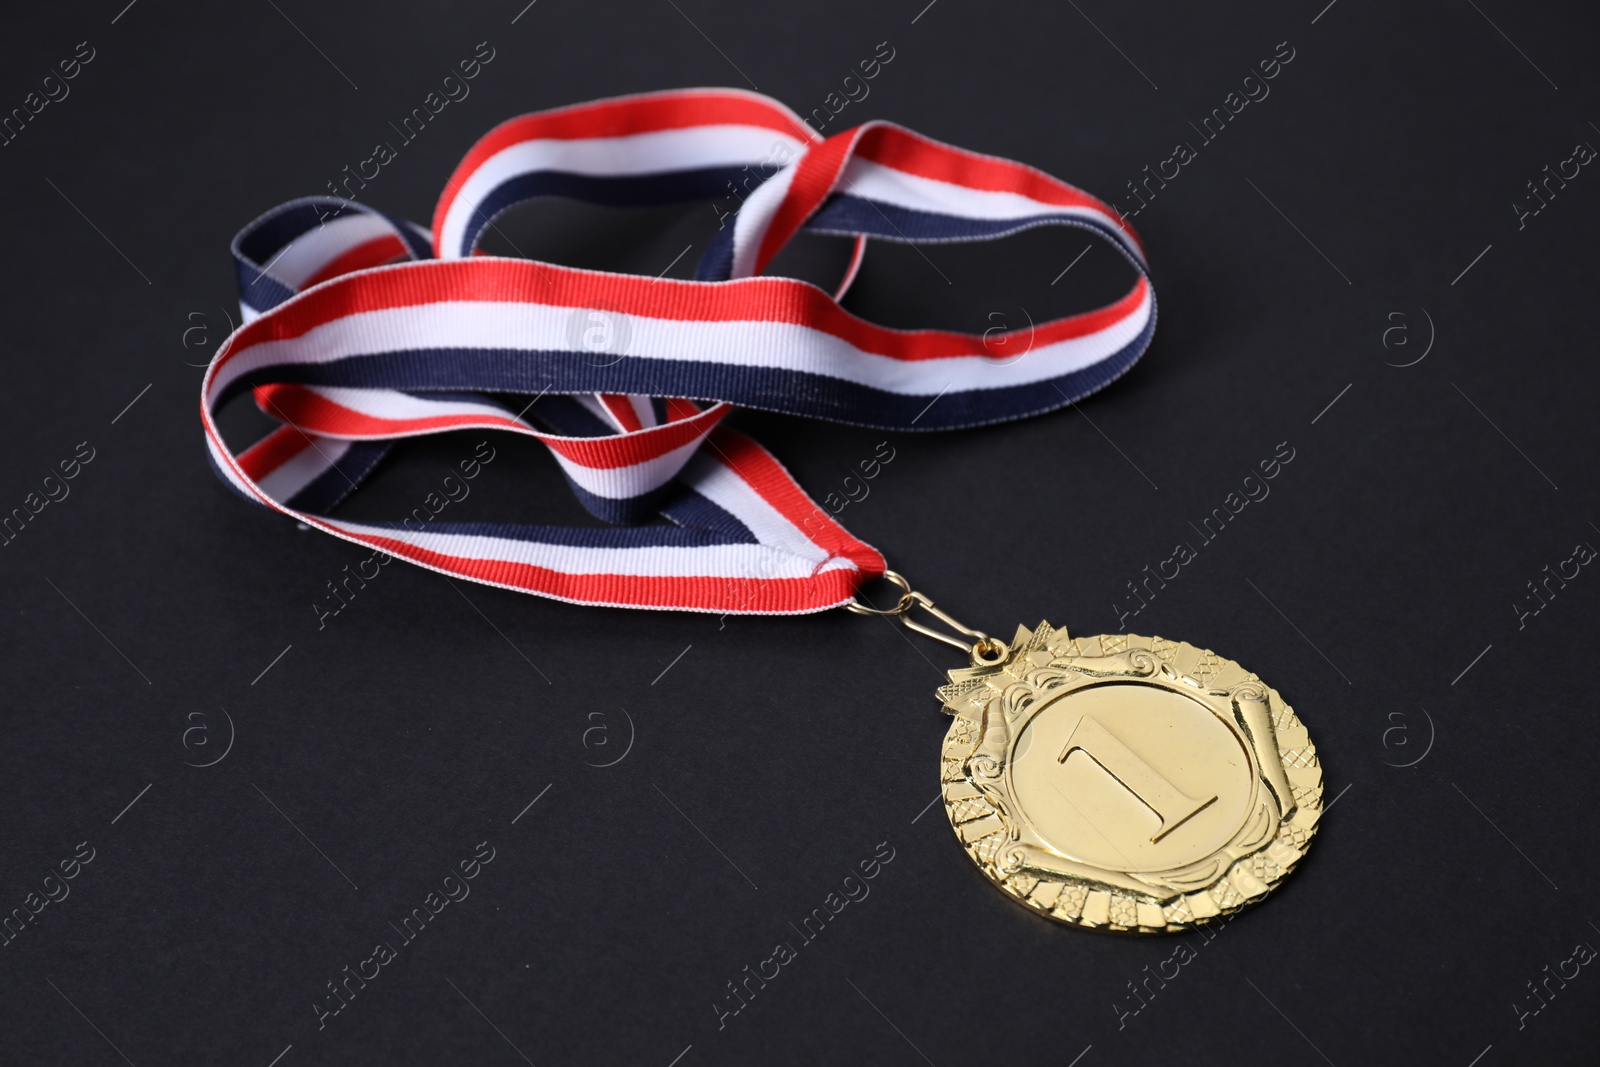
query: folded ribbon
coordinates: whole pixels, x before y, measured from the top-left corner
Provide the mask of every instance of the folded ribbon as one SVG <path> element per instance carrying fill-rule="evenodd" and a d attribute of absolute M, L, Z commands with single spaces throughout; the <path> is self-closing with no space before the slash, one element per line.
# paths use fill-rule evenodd
<path fill-rule="evenodd" d="M 505 122 L 475 144 L 450 179 L 429 230 L 352 201 L 317 196 L 284 204 L 246 226 L 232 245 L 246 322 L 221 347 L 203 378 L 201 412 L 213 467 L 242 496 L 332 534 L 456 577 L 580 603 L 720 612 L 801 613 L 837 606 L 885 568 L 882 555 L 841 528 L 758 443 L 718 423 L 736 405 L 890 430 L 954 429 L 1038 414 L 1064 406 L 1119 377 L 1148 347 L 1157 315 L 1140 240 L 1110 206 L 1026 165 L 964 151 L 878 121 L 822 139 L 777 101 L 739 90 L 688 90 L 637 95 L 531 114 Z M 908 243 L 990 240 L 1044 224 L 1082 227 L 1108 240 L 1140 273 L 1131 291 L 1110 306 L 1004 334 L 888 329 L 859 319 L 839 306 L 869 238 Z M 330 514 L 400 438 L 471 428 L 532 435 L 549 448 L 581 502 L 610 528 L 441 522 L 356 523 Z M 736 184 L 749 193 L 702 258 L 694 281 L 633 276 L 476 254 L 481 238 L 505 210 L 548 195 L 608 205 L 650 205 L 721 197 Z M 760 275 L 799 231 L 854 237 L 857 253 L 837 294 L 796 279 Z M 282 426 L 237 454 L 220 437 L 214 412 L 245 391 Z"/>

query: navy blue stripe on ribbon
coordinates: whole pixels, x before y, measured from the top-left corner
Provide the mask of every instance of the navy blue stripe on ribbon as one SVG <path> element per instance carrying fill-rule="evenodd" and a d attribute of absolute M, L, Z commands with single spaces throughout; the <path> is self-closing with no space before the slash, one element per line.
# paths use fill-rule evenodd
<path fill-rule="evenodd" d="M 243 258 L 235 256 L 235 274 L 241 303 L 260 314 L 295 296 L 295 291 Z"/>
<path fill-rule="evenodd" d="M 224 473 L 210 448 L 206 448 L 205 452 L 208 463 L 213 472 L 226 488 L 243 500 L 267 510 L 275 510 L 255 496 L 246 492 Z"/>
<path fill-rule="evenodd" d="M 724 281 L 731 277 L 733 267 L 734 245 L 734 226 L 730 217 L 714 236 L 697 264 L 695 279 L 701 281 Z"/>
<path fill-rule="evenodd" d="M 392 441 L 358 441 L 352 443 L 336 463 L 283 503 L 291 509 L 314 515 L 326 515 L 359 486 L 393 447 Z"/>
<path fill-rule="evenodd" d="M 401 521 L 361 521 L 360 526 L 388 530 L 418 532 L 424 530 L 444 534 L 482 537 L 559 546 L 616 549 L 658 547 L 704 547 L 745 542 L 749 539 L 731 537 L 718 530 L 665 524 L 652 525 L 583 527 L 510 524 Z"/>
<path fill-rule="evenodd" d="M 1049 213 L 1010 219 L 980 219 L 925 212 L 845 194 L 834 194 L 803 224 L 805 232 L 834 236 L 864 236 L 904 243 L 968 242 L 996 239 L 1041 226 L 1061 225 L 1087 229 L 1111 242 L 1142 273 L 1146 268 L 1131 254 L 1118 230 L 1094 219 L 1076 215 Z M 696 280 L 721 281 L 732 277 L 734 249 L 734 226 L 726 224 L 713 238 L 697 266 Z"/>
<path fill-rule="evenodd" d="M 266 272 L 282 249 L 301 236 L 326 223 L 350 214 L 365 214 L 383 219 L 407 248 L 414 259 L 430 259 L 434 256 L 428 240 L 406 221 L 374 207 L 332 197 L 312 197 L 290 202 L 268 213 L 248 226 L 236 237 L 233 247 L 236 275 L 241 302 L 257 312 L 264 312 L 290 298 L 296 292 Z"/>
<path fill-rule="evenodd" d="M 759 538 L 732 514 L 699 493 L 686 487 L 681 487 L 681 492 L 660 509 L 660 513 L 670 521 L 684 527 L 722 536 L 727 540 L 723 543 L 759 543 Z"/>

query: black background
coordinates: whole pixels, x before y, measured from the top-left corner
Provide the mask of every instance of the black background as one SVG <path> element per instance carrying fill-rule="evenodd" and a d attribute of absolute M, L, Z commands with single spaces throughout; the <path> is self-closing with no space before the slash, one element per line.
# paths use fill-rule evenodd
<path fill-rule="evenodd" d="M 85 39 L 96 58 L 1 154 L 6 349 L 0 510 L 10 512 L 83 440 L 96 457 L 1 553 L 5 690 L 0 762 L 0 911 L 18 907 L 83 840 L 96 857 L 0 954 L 0 1058 L 15 1063 L 676 1063 L 1267 1062 L 1594 1063 L 1599 978 L 1586 968 L 1536 1015 L 1525 983 L 1597 941 L 1592 655 L 1599 579 L 1587 570 L 1519 624 L 1528 582 L 1600 537 L 1594 487 L 1593 283 L 1600 182 L 1588 167 L 1520 228 L 1513 202 L 1580 142 L 1597 143 L 1593 16 L 1583 6 L 1494 2 L 1105 5 L 636 3 L 360 4 L 277 0 L 224 5 L 114 0 L 10 13 L 0 47 L 0 110 L 10 111 Z M 201 368 L 237 318 L 226 246 L 237 227 L 279 201 L 324 191 L 483 40 L 496 58 L 362 194 L 369 202 L 426 223 L 442 181 L 472 140 L 509 115 L 619 93 L 686 85 L 755 85 L 807 115 L 885 40 L 895 57 L 827 131 L 874 117 L 1038 166 L 1133 209 L 1126 187 L 1286 41 L 1293 62 L 1134 219 L 1150 249 L 1162 320 L 1145 360 L 1080 410 L 957 435 L 888 435 L 896 457 L 841 519 L 960 617 L 999 632 L 1044 618 L 1086 632 L 1115 631 L 1128 582 L 1156 563 L 1283 441 L 1296 458 L 1127 628 L 1215 647 L 1277 685 L 1314 732 L 1333 805 L 1309 860 L 1274 899 L 1223 928 L 1138 1015 L 1126 985 L 1172 955 L 1180 940 L 1100 937 L 1033 918 L 983 882 L 933 809 L 942 718 L 930 692 L 958 656 L 886 623 L 847 616 L 719 618 L 572 607 L 393 566 L 319 631 L 313 602 L 364 552 L 240 503 L 207 470 L 195 407 Z M 1052 286 L 1085 241 L 1065 231 L 976 248 L 874 249 L 850 308 L 879 322 L 976 328 L 1090 306 L 1126 285 L 1128 270 L 1098 245 Z M 549 206 L 514 217 L 507 232 L 530 255 L 622 269 L 687 276 L 716 223 L 712 207 L 601 216 Z M 460 517 L 587 522 L 541 450 L 499 440 Z M 314 1004 L 483 840 L 496 858 L 382 975 L 319 1031 Z M 719 1028 L 714 1002 L 885 841 L 895 859 L 750 1005 Z M 887 435 L 746 413 L 739 419 L 821 496 Z M 414 445 L 351 505 L 351 514 L 396 514 L 433 488 L 479 434 Z"/>

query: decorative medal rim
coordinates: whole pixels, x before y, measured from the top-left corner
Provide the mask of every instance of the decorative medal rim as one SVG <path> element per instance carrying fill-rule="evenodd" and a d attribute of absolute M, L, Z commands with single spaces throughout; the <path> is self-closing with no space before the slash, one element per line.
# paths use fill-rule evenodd
<path fill-rule="evenodd" d="M 1043 622 L 1034 630 L 1019 626 L 1005 663 L 953 670 L 938 695 L 953 719 L 942 747 L 941 795 L 948 821 L 974 864 L 1006 894 L 1032 911 L 1067 925 L 1122 934 L 1178 933 L 1236 913 L 1272 893 L 1307 854 L 1323 810 L 1323 774 L 1306 727 L 1278 692 L 1236 662 L 1189 643 L 1132 634 L 1073 638 Z M 1107 682 L 1145 684 L 1177 692 L 1210 706 L 1246 749 L 1251 763 L 1252 793 L 1243 824 L 1231 840 L 1203 859 L 1172 872 L 1127 872 L 1098 868 L 1054 852 L 1016 811 L 1009 764 L 1023 727 L 1041 708 L 1074 691 Z M 1000 761 L 983 751 L 985 715 L 1005 717 L 1004 751 Z M 1265 833 L 1257 820 L 1269 818 L 1271 833 Z M 1112 661 L 1091 668 L 1091 660 Z"/>

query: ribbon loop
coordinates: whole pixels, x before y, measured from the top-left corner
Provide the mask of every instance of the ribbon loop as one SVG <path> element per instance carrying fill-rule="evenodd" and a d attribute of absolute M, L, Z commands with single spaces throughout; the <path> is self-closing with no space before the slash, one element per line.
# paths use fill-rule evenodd
<path fill-rule="evenodd" d="M 233 243 L 246 322 L 222 345 L 202 384 L 202 414 L 212 461 L 226 482 L 248 498 L 328 532 L 454 576 L 582 603 L 727 612 L 806 612 L 847 603 L 857 585 L 884 572 L 883 556 L 839 527 L 758 444 L 718 424 L 737 405 L 892 430 L 953 429 L 1052 411 L 1112 381 L 1143 353 L 1155 326 L 1155 304 L 1139 240 L 1108 205 L 1033 168 L 944 145 L 881 121 L 821 140 L 781 103 L 738 90 L 691 90 L 613 99 L 524 116 L 497 127 L 469 151 L 439 199 L 432 233 L 362 205 L 325 197 L 290 202 L 252 222 Z M 868 237 L 905 242 L 987 240 L 1039 225 L 1081 226 L 1109 240 L 1141 273 L 1132 290 L 1114 305 L 993 337 L 938 330 L 892 330 L 861 320 L 839 305 Z M 531 435 L 549 448 L 580 501 L 611 528 L 560 528 L 428 522 L 352 523 L 329 514 L 399 439 L 465 428 Z M 534 197 L 559 196 L 610 204 L 647 204 L 729 196 L 743 203 L 702 258 L 696 281 L 653 279 L 475 254 L 484 234 L 504 210 Z M 839 295 L 762 271 L 800 230 L 854 238 L 857 251 Z M 244 391 L 283 426 L 236 456 L 217 433 L 214 411 Z M 657 513 L 671 525 L 643 525 Z"/>

